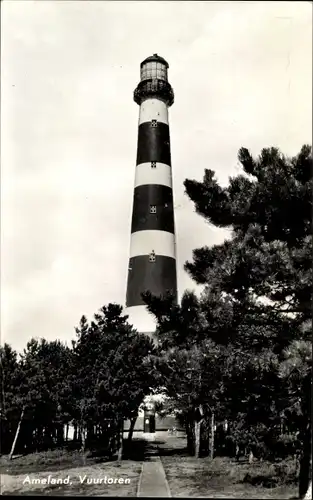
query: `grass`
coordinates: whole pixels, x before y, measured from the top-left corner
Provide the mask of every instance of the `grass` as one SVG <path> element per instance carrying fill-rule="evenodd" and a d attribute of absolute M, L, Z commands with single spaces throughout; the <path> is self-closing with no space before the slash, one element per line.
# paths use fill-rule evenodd
<path fill-rule="evenodd" d="M 185 446 L 185 439 L 181 436 L 167 438 L 166 442 L 158 444 L 161 458 L 169 485 L 173 497 L 239 498 L 286 499 L 297 498 L 296 465 L 294 460 L 285 461 L 275 464 L 256 461 L 252 464 L 245 461 L 239 463 L 227 457 L 216 457 L 213 461 L 209 458 L 202 458 L 198 459 L 188 456 Z"/>
<path fill-rule="evenodd" d="M 87 454 L 83 455 L 78 451 L 69 451 L 65 449 L 56 449 L 54 450 L 50 450 L 46 452 L 34 453 L 23 456 L 21 455 L 15 458 L 11 461 L 9 461 L 7 456 L 2 456 L 0 459 L 0 473 L 9 473 L 10 475 L 34 473 L 48 471 L 63 471 L 70 467 L 80 467 L 97 463 L 97 459 L 89 457 Z"/>
<path fill-rule="evenodd" d="M 8 457 L 1 457 L 0 461 L 1 483 L 1 495 L 14 495 L 18 494 L 35 496 L 40 495 L 67 496 L 136 496 L 137 487 L 141 470 L 141 462 L 129 459 L 119 463 L 115 461 L 107 461 L 87 454 L 83 456 L 78 452 L 69 452 L 65 450 L 55 450 L 43 453 L 36 453 L 16 458 L 9 462 Z M 85 477 L 95 480 L 100 478 L 129 479 L 129 484 L 90 484 L 82 483 L 80 478 Z M 26 478 L 35 479 L 47 479 L 50 474 L 52 479 L 63 479 L 70 475 L 70 484 L 30 484 Z"/>

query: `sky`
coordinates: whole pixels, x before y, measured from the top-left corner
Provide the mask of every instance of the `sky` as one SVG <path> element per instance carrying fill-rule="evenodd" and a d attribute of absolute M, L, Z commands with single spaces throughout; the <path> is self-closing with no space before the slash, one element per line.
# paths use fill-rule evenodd
<path fill-rule="evenodd" d="M 83 313 L 89 318 L 108 302 L 125 303 L 132 202 L 135 170 L 139 109 L 133 100 L 133 91 L 139 81 L 140 61 L 156 52 L 169 62 L 169 80 L 175 92 L 175 102 L 169 113 L 173 172 L 179 295 L 186 289 L 200 290 L 183 269 L 184 262 L 192 257 L 192 250 L 201 246 L 221 243 L 228 233 L 211 226 L 195 212 L 193 204 L 184 193 L 183 181 L 187 178 L 202 180 L 205 167 L 214 170 L 219 181 L 226 186 L 229 177 L 240 173 L 237 155 L 239 148 L 245 146 L 256 156 L 263 147 L 278 146 L 286 155 L 295 155 L 304 143 L 312 143 L 312 7 L 310 2 L 211 2 L 33 1 L 3 0 L 1 21 L 1 342 L 8 342 L 17 350 L 23 349 L 30 337 L 44 337 L 49 340 L 60 339 L 69 343 L 75 336 L 74 329 Z"/>

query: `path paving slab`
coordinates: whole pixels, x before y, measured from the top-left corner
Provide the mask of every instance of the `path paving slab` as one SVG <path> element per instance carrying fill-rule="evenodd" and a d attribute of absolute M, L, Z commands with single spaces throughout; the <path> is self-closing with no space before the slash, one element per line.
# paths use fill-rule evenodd
<path fill-rule="evenodd" d="M 142 471 L 138 489 L 137 497 L 171 497 L 170 490 L 168 484 L 163 466 L 161 460 L 159 456 L 154 456 L 148 461 L 143 463 Z"/>

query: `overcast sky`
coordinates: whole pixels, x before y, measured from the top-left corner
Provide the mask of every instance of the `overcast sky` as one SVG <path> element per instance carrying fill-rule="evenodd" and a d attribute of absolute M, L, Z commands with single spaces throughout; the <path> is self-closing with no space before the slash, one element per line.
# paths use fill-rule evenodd
<path fill-rule="evenodd" d="M 310 2 L 176 2 L 26 1 L 2 2 L 1 37 L 2 109 L 1 124 L 2 156 L 1 236 L 2 264 L 1 269 L 2 339 L 20 350 L 32 336 L 70 341 L 82 314 L 90 317 L 108 301 L 124 304 L 127 274 L 139 107 L 133 102 L 133 91 L 139 80 L 140 61 L 156 52 L 169 62 L 169 79 L 175 91 L 175 102 L 170 111 L 170 124 L 178 255 L 178 281 L 180 296 L 186 288 L 197 288 L 183 269 L 184 262 L 191 258 L 192 248 L 222 242 L 225 232 L 212 228 L 194 212 L 193 205 L 184 193 L 183 182 L 187 177 L 201 180 L 205 168 L 212 168 L 223 184 L 238 172 L 237 151 L 243 145 L 257 155 L 262 147 L 277 146 L 286 154 L 295 155 L 303 143 L 311 143 L 312 94 L 312 8 Z"/>

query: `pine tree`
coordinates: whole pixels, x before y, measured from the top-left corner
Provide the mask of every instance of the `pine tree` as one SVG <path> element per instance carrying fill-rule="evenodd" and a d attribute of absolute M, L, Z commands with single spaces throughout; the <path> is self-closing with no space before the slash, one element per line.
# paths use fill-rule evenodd
<path fill-rule="evenodd" d="M 310 146 L 303 146 L 299 154 L 293 158 L 288 158 L 280 153 L 276 148 L 263 149 L 259 157 L 255 160 L 246 148 L 240 149 L 238 157 L 243 169 L 243 173 L 229 180 L 229 186 L 222 188 L 214 177 L 213 170 L 205 170 L 203 181 L 185 180 L 186 192 L 195 205 L 196 211 L 210 223 L 218 227 L 232 229 L 231 238 L 222 244 L 193 250 L 193 262 L 187 262 L 185 268 L 197 283 L 203 284 L 208 295 L 221 293 L 227 296 L 233 305 L 253 316 L 265 319 L 265 326 L 269 317 L 271 322 L 285 324 L 289 322 L 288 342 L 295 340 L 308 339 L 308 329 L 300 329 L 311 318 L 312 272 L 311 254 L 312 254 L 311 224 L 312 210 L 312 155 Z M 303 389 L 301 405 L 307 408 L 311 399 L 311 389 L 305 382 L 305 376 L 299 383 Z M 302 433 L 307 436 L 311 431 L 311 419 L 309 413 L 303 411 Z M 309 448 L 304 446 L 301 464 L 308 464 L 310 460 Z M 300 469 L 300 478 L 308 473 Z M 284 341 L 279 346 L 283 348 Z"/>
<path fill-rule="evenodd" d="M 17 353 L 6 343 L 2 346 L 0 346 L 0 364 L 1 370 L 0 374 L 1 392 L 0 406 L 1 414 L 1 448 L 2 452 L 9 451 L 13 441 L 17 425 L 17 422 L 21 414 L 20 403 L 17 392 L 18 382 L 18 362 Z"/>
<path fill-rule="evenodd" d="M 299 484 L 299 495 L 302 499 L 310 487 L 312 491 L 312 431 L 311 427 L 312 405 L 312 399 L 310 396 L 312 392 L 312 347 L 311 342 L 305 341 L 293 341 L 290 345 L 284 352 L 284 357 L 279 367 L 279 374 L 289 389 L 289 409 L 293 409 L 297 406 L 300 411 L 300 417 L 302 421 L 300 440 L 303 447 L 303 453 L 301 458 Z"/>
<path fill-rule="evenodd" d="M 74 375 L 71 381 L 74 404 L 74 415 L 83 435 L 88 427 L 100 426 L 103 443 L 111 453 L 115 452 L 121 437 L 122 424 L 125 419 L 131 419 L 137 415 L 138 409 L 144 398 L 150 391 L 154 384 L 154 375 L 149 362 L 149 354 L 153 355 L 154 347 L 150 339 L 144 335 L 139 334 L 127 323 L 127 316 L 122 316 L 122 307 L 116 304 L 107 304 L 94 316 L 94 320 L 89 324 L 87 319 L 83 316 L 77 329 L 77 339 L 74 344 L 73 371 Z"/>
<path fill-rule="evenodd" d="M 238 158 L 243 168 L 243 174 L 230 179 L 228 188 L 219 187 L 212 170 L 205 170 L 203 181 L 185 180 L 186 192 L 195 205 L 196 211 L 214 226 L 232 229 L 232 238 L 219 245 L 197 249 L 193 253 L 193 262 L 186 263 L 185 267 L 196 282 L 204 284 L 210 289 L 222 291 L 239 301 L 253 301 L 257 298 L 268 298 L 267 307 L 278 313 L 292 312 L 303 320 L 311 317 L 311 296 L 312 274 L 311 266 L 312 162 L 311 147 L 304 145 L 299 154 L 291 159 L 284 156 L 275 148 L 264 149 L 255 161 L 246 148 L 239 151 Z"/>

